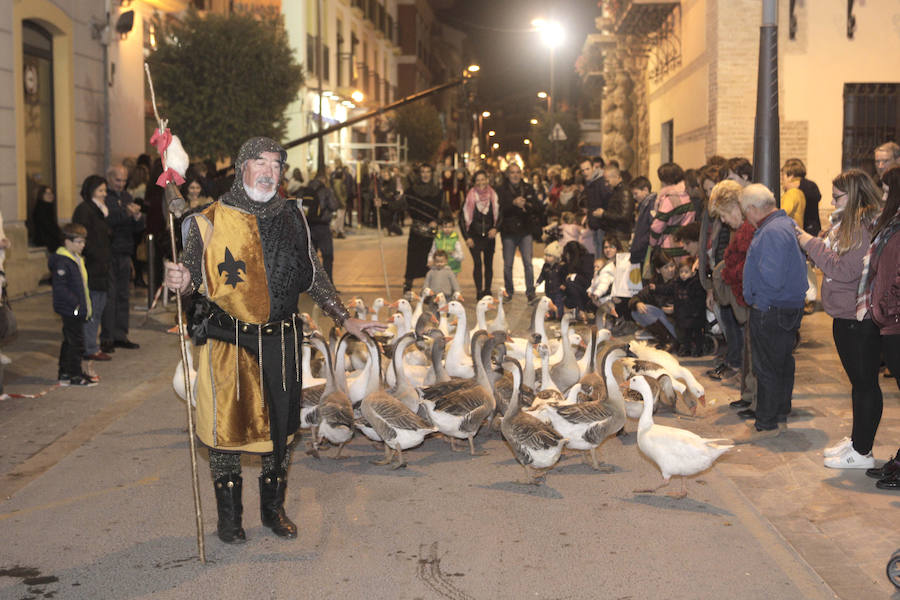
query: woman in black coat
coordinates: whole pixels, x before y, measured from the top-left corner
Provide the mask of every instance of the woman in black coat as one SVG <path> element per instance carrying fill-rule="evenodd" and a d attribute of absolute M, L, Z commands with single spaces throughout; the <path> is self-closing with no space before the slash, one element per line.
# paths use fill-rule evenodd
<path fill-rule="evenodd" d="M 61 244 L 62 235 L 57 218 L 55 195 L 53 189 L 48 186 L 39 186 L 36 193 L 34 206 L 31 215 L 31 222 L 33 234 L 33 242 L 36 246 L 45 247 L 52 254 Z"/>
<path fill-rule="evenodd" d="M 412 220 L 408 241 L 404 287 L 404 293 L 411 291 L 414 279 L 427 275 L 427 257 L 433 242 L 443 201 L 442 189 L 433 181 L 433 168 L 426 163 L 420 166 L 418 175 L 404 194 L 405 205 Z"/>

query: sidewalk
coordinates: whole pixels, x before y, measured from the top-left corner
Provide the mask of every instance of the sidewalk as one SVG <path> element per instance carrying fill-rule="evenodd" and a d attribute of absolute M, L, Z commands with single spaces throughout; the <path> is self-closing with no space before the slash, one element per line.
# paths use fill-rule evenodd
<path fill-rule="evenodd" d="M 540 489 L 516 485 L 522 471 L 497 435 L 480 434 L 476 442 L 488 455 L 451 454 L 443 441 L 432 439 L 408 453 L 409 469 L 391 472 L 367 463 L 381 453 L 358 435 L 346 449 L 347 461 L 315 460 L 298 450 L 294 455 L 286 508 L 300 526 L 300 540 L 283 543 L 259 526 L 256 484 L 258 460 L 244 461 L 246 545 L 225 547 L 215 536 L 215 508 L 204 451 L 198 453 L 209 565 L 196 563 L 184 407 L 170 392 L 178 338 L 164 333 L 175 317 L 171 309 L 154 313 L 144 325 L 144 314 L 133 311 L 131 338 L 142 345 L 140 351 L 117 350 L 112 361 L 95 365 L 103 380 L 97 388 L 58 388 L 37 399 L 15 398 L 0 403 L 0 540 L 0 599 L 55 593 L 60 598 L 306 597 L 387 598 L 772 598 L 888 598 L 895 591 L 884 575 L 885 563 L 900 543 L 896 512 L 900 496 L 878 490 L 862 471 L 834 471 L 823 468 L 821 450 L 850 431 L 849 387 L 832 345 L 830 319 L 821 312 L 804 318 L 790 432 L 758 445 L 741 447 L 723 456 L 710 471 L 688 481 L 687 500 L 632 493 L 659 481 L 658 470 L 637 451 L 634 436 L 606 441 L 599 454 L 611 473 L 593 473 L 575 454 L 565 457 Z M 2 350 L 13 359 L 5 378 L 7 393 L 36 393 L 54 384 L 60 327 L 51 313 L 49 294 L 13 301 L 20 328 L 18 340 Z M 357 294 L 370 304 L 376 295 L 386 297 L 377 236 L 367 232 L 336 241 L 335 279 L 345 301 Z M 737 396 L 733 389 L 700 377 L 710 405 L 694 419 L 660 416 L 659 421 L 716 438 L 741 423 L 727 403 Z M 900 394 L 892 380 L 884 380 L 885 409 L 874 452 L 883 461 L 900 446 Z M 406 238 L 382 238 L 392 300 L 402 287 Z M 521 292 L 506 307 L 511 328 L 523 331 L 531 313 Z M 472 307 L 471 258 L 466 255 L 460 282 Z M 713 363 L 709 360 L 686 360 L 699 377 Z M 494 289 L 503 281 L 499 248 L 495 254 Z M 300 306 L 326 324 L 305 297 Z M 522 292 L 521 268 L 517 268 L 517 291 Z"/>

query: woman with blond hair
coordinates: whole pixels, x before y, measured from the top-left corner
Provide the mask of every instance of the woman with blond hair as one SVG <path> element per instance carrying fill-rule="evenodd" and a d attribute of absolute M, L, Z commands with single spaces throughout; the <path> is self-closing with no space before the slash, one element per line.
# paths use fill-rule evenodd
<path fill-rule="evenodd" d="M 851 436 L 826 449 L 824 463 L 829 468 L 870 468 L 875 466 L 871 451 L 882 412 L 882 394 L 878 379 L 882 345 L 881 332 L 868 313 L 862 321 L 856 318 L 857 293 L 864 268 L 864 258 L 868 250 L 874 224 L 881 210 L 881 195 L 869 175 L 859 169 L 849 169 L 833 179 L 831 227 L 825 239 L 814 237 L 797 227 L 798 242 L 816 266 L 823 271 L 822 300 L 824 309 L 833 319 L 833 337 L 837 351 L 851 384 L 853 422 Z"/>

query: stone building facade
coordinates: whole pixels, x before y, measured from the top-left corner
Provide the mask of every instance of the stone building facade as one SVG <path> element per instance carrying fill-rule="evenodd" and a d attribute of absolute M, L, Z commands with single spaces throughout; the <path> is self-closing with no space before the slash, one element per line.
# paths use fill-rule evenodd
<path fill-rule="evenodd" d="M 668 158 L 686 167 L 698 167 L 711 155 L 752 157 L 761 12 L 760 0 L 683 0 L 679 2 L 646 2 L 639 0 L 616 0 L 605 4 L 598 26 L 602 34 L 593 38 L 598 41 L 612 35 L 617 43 L 604 46 L 604 108 L 614 89 L 615 76 L 622 71 L 647 87 L 634 85 L 631 125 L 634 131 L 635 174 L 648 174 L 656 186 L 655 169 Z M 806 162 L 810 177 L 826 189 L 829 181 L 846 166 L 870 167 L 871 148 L 900 134 L 900 4 L 889 0 L 874 0 L 854 7 L 851 22 L 848 18 L 848 4 L 839 0 L 794 3 L 778 1 L 778 63 L 781 158 L 798 157 Z"/>

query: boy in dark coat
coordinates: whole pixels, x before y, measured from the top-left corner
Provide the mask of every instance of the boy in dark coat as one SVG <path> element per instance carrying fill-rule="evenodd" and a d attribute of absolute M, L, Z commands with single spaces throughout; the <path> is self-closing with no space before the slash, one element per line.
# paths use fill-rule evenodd
<path fill-rule="evenodd" d="M 675 323 L 680 335 L 678 356 L 702 356 L 703 344 L 703 331 L 705 323 L 706 311 L 705 301 L 706 293 L 701 284 L 698 273 L 688 264 L 681 264 L 679 268 L 678 278 L 675 284 Z"/>
<path fill-rule="evenodd" d="M 87 229 L 78 223 L 70 223 L 63 226 L 64 245 L 58 248 L 49 258 L 48 263 L 51 274 L 53 308 L 62 318 L 63 326 L 62 331 L 63 337 L 59 360 L 59 385 L 95 386 L 97 382 L 83 372 L 82 365 L 82 356 L 84 352 L 84 322 L 91 317 L 91 307 L 88 289 L 88 274 L 81 254 L 85 244 Z"/>
<path fill-rule="evenodd" d="M 545 247 L 544 256 L 544 264 L 536 282 L 537 286 L 544 281 L 545 287 L 545 295 L 551 299 L 557 308 L 556 312 L 551 316 L 558 321 L 563 314 L 565 297 L 564 274 L 560 265 L 561 255 L 561 249 L 558 242 L 552 242 Z"/>

